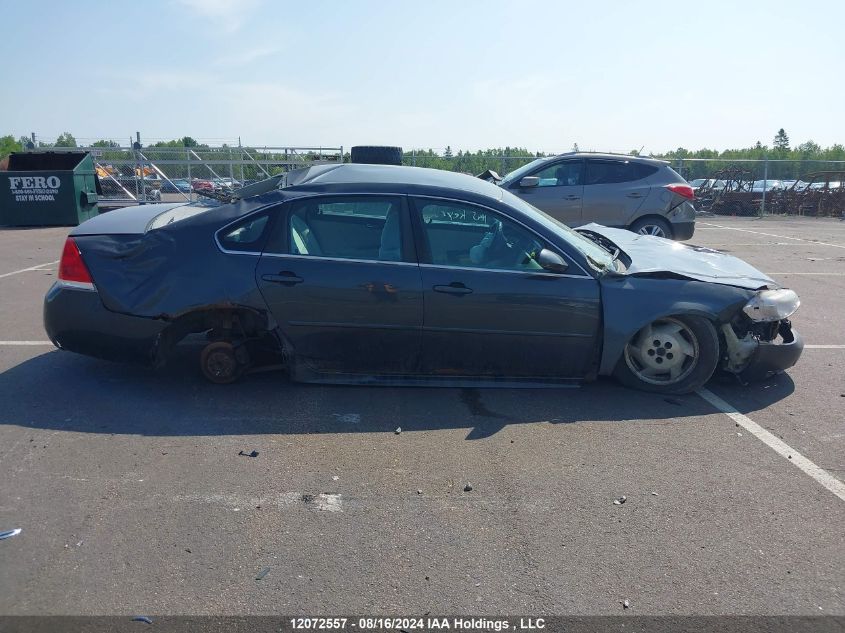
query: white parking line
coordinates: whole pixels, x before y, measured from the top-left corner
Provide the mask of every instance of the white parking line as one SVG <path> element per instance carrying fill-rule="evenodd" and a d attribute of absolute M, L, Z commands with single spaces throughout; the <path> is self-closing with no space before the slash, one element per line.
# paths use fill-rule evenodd
<path fill-rule="evenodd" d="M 845 245 L 840 245 L 814 240 L 809 240 L 802 238 L 792 237 L 773 234 L 734 227 L 729 227 L 715 224 L 701 223 L 713 228 L 738 231 L 761 235 L 782 239 L 786 239 L 804 242 L 810 244 L 824 245 L 839 248 L 845 248 Z"/>
<path fill-rule="evenodd" d="M 46 263 L 19 270 L 6 273 L 0 274 L 0 278 L 4 278 L 25 272 L 42 270 L 44 266 L 48 266 L 53 265 L 59 263 L 59 259 L 55 261 Z"/>
<path fill-rule="evenodd" d="M 845 276 L 845 272 L 774 272 L 765 274 L 772 276 L 776 275 L 779 276 L 793 275 L 812 276 Z"/>
<path fill-rule="evenodd" d="M 845 345 L 805 345 L 803 349 L 845 349 Z"/>
<path fill-rule="evenodd" d="M 737 410 L 719 397 L 706 389 L 701 389 L 696 392 L 705 400 L 730 418 L 791 463 L 814 479 L 825 488 L 832 492 L 843 501 L 845 501 L 845 484 L 798 452 L 774 435 Z"/>
<path fill-rule="evenodd" d="M 51 346 L 54 344 L 50 341 L 30 340 L 22 340 L 20 341 L 0 341 L 0 346 Z"/>

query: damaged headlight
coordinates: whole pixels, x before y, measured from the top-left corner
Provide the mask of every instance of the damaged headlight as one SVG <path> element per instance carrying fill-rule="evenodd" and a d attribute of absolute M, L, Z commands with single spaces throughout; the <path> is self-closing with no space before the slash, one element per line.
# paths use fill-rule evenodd
<path fill-rule="evenodd" d="M 800 305 L 800 301 L 796 293 L 789 289 L 780 289 L 776 290 L 761 290 L 744 306 L 743 311 L 753 322 L 771 322 L 786 319 L 796 311 Z"/>

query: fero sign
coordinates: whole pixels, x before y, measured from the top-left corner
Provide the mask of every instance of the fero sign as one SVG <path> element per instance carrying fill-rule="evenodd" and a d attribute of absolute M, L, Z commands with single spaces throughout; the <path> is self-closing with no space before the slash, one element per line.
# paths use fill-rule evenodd
<path fill-rule="evenodd" d="M 59 189 L 61 185 L 61 179 L 57 176 L 8 176 L 9 186 L 16 202 L 53 202 L 59 193 Z"/>

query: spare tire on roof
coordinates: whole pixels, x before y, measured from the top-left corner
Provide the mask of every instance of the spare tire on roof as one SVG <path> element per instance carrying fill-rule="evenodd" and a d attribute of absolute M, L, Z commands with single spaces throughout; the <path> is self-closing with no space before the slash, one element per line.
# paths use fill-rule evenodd
<path fill-rule="evenodd" d="M 403 153 L 401 147 L 387 146 L 353 146 L 351 149 L 351 163 L 373 164 L 396 165 L 401 165 Z"/>

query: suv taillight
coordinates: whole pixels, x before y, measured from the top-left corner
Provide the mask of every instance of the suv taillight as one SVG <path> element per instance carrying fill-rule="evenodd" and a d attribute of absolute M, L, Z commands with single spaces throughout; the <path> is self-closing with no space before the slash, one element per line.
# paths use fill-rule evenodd
<path fill-rule="evenodd" d="M 688 184 L 671 184 L 665 186 L 668 190 L 683 197 L 684 198 L 692 201 L 695 197 L 694 189 Z"/>
<path fill-rule="evenodd" d="M 75 242 L 72 238 L 67 238 L 64 247 L 59 267 L 58 276 L 59 280 L 82 283 L 94 283 L 87 268 L 83 261 L 79 250 Z"/>

